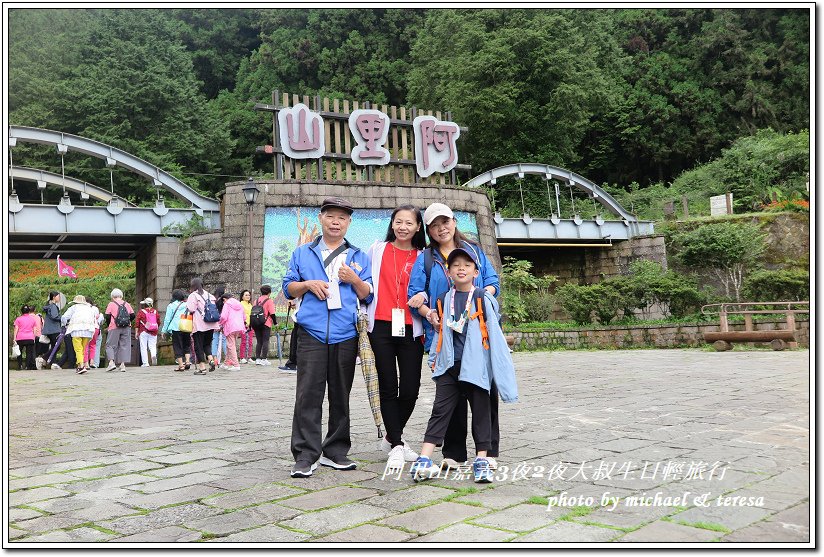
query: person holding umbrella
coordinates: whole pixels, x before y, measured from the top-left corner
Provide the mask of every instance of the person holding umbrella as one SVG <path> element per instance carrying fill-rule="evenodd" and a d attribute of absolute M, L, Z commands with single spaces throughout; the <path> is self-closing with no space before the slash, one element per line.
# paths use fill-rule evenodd
<path fill-rule="evenodd" d="M 356 325 L 359 303 L 371 303 L 373 294 L 370 260 L 365 252 L 347 242 L 345 235 L 352 221 L 353 207 L 346 199 L 331 197 L 323 201 L 319 217 L 322 235 L 312 242 L 299 246 L 292 255 L 281 287 L 287 299 L 301 298 L 300 308 L 295 317 L 298 338 L 296 392 L 292 428 L 291 449 L 295 462 L 291 470 L 291 477 L 309 477 L 319 464 L 339 470 L 353 470 L 357 464 L 347 457 L 351 447 L 349 408 L 350 393 L 353 382 L 358 345 Z M 323 401 L 328 385 L 329 419 L 326 437 L 321 440 Z"/>
<path fill-rule="evenodd" d="M 422 320 L 417 311 L 411 311 L 407 304 L 407 294 L 412 266 L 426 245 L 420 209 L 411 205 L 404 205 L 394 209 L 384 242 L 375 242 L 368 250 L 371 259 L 374 284 L 374 298 L 367 308 L 369 320 L 369 338 L 378 374 L 381 412 L 387 434 L 379 443 L 379 448 L 388 453 L 387 469 L 403 468 L 404 462 L 413 462 L 419 457 L 402 438 L 403 431 L 414 410 L 420 389 L 421 369 L 424 348 L 420 338 L 423 333 Z"/>

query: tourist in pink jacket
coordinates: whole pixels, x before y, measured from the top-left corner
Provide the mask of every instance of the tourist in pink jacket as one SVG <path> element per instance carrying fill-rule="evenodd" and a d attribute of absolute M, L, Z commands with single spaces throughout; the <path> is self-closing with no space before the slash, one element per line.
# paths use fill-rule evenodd
<path fill-rule="evenodd" d="M 228 370 L 236 371 L 240 370 L 237 354 L 237 341 L 246 328 L 245 311 L 241 303 L 229 293 L 224 293 L 222 297 L 224 301 L 220 319 L 220 323 L 223 328 L 223 332 L 227 340 L 227 353 L 225 361 L 221 367 Z"/>

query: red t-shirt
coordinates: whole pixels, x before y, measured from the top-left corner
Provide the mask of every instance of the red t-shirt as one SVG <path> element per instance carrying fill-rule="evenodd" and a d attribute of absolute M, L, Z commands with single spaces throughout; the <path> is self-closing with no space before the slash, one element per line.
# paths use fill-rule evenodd
<path fill-rule="evenodd" d="M 392 321 L 392 308 L 403 308 L 405 311 L 406 325 L 412 325 L 411 311 L 407 304 L 408 299 L 407 292 L 412 268 L 417 258 L 418 252 L 414 249 L 407 251 L 396 249 L 392 243 L 387 243 L 381 262 L 377 302 L 375 314 L 375 320 Z"/>

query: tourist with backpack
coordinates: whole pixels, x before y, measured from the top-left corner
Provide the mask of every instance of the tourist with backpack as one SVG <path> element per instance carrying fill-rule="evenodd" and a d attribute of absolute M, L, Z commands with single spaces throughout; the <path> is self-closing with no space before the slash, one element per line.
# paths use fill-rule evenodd
<path fill-rule="evenodd" d="M 239 363 L 245 364 L 252 361 L 253 347 L 252 339 L 253 333 L 250 324 L 250 315 L 253 306 L 251 302 L 251 292 L 248 290 L 242 290 L 240 297 L 240 303 L 244 310 L 245 320 L 245 328 L 240 334 Z"/>
<path fill-rule="evenodd" d="M 135 318 L 135 314 L 130 304 L 123 300 L 123 291 L 115 287 L 111 293 L 111 299 L 104 313 L 107 328 L 106 352 L 109 362 L 106 372 L 113 372 L 118 366 L 121 373 L 126 371 L 125 363 L 131 361 L 131 323 Z"/>
<path fill-rule="evenodd" d="M 157 364 L 157 338 L 159 327 L 159 314 L 153 306 L 153 299 L 148 297 L 139 303 L 144 307 L 137 313 L 137 329 L 135 337 L 139 342 L 141 358 L 142 362 L 141 367 L 147 367 Z"/>
<path fill-rule="evenodd" d="M 421 365 L 424 349 L 420 338 L 423 332 L 422 319 L 417 312 L 409 311 L 407 293 L 411 271 L 418 256 L 426 246 L 421 211 L 412 205 L 404 205 L 394 209 L 384 242 L 376 242 L 367 250 L 372 266 L 374 297 L 367 307 L 369 340 L 374 353 L 379 385 L 381 413 L 387 434 L 379 442 L 379 448 L 388 455 L 387 468 L 400 468 L 407 462 L 414 462 L 418 456 L 402 438 L 403 431 L 414 410 L 420 389 Z"/>
<path fill-rule="evenodd" d="M 459 247 L 471 253 L 478 262 L 478 274 L 472 283 L 497 297 L 500 290 L 500 284 L 498 275 L 479 245 L 470 241 L 458 230 L 453 211 L 444 203 L 432 203 L 424 213 L 424 222 L 430 241 L 429 247 L 418 257 L 413 268 L 408 291 L 410 307 L 415 308 L 424 319 L 425 350 L 431 354 L 434 349 L 431 344 L 435 329 L 439 324 L 435 302 L 449 290 L 451 283 L 447 273 L 446 262 L 450 252 Z M 446 468 L 457 468 L 467 460 L 467 400 L 463 396 L 452 415 L 442 448 L 443 461 L 441 465 Z M 488 454 L 488 461 L 493 469 L 497 468 L 499 436 L 498 413 L 498 394 L 494 381 L 490 391 L 492 434 L 492 444 Z"/>
<path fill-rule="evenodd" d="M 262 285 L 260 289 L 260 295 L 255 302 L 250 311 L 250 324 L 256 338 L 255 359 L 254 363 L 257 365 L 269 366 L 272 364 L 268 360 L 269 341 L 271 333 L 271 329 L 276 323 L 274 302 L 270 297 L 272 290 L 270 285 Z"/>
<path fill-rule="evenodd" d="M 186 296 L 184 291 L 180 289 L 175 289 L 172 293 L 172 300 L 167 307 L 161 331 L 161 335 L 170 335 L 172 340 L 172 345 L 175 358 L 178 366 L 174 371 L 181 371 L 188 370 L 191 365 L 190 356 L 191 334 L 180 331 L 179 325 L 181 319 L 187 311 L 185 302 Z"/>
<path fill-rule="evenodd" d="M 102 333 L 101 326 L 104 319 L 94 301 L 90 296 L 86 296 L 86 300 L 92 309 L 93 314 L 96 327 L 93 335 L 84 353 L 84 361 L 92 368 L 99 368 L 100 349 L 102 338 Z"/>
<path fill-rule="evenodd" d="M 60 312 L 61 310 L 61 292 L 51 290 L 48 295 L 48 303 L 42 308 L 44 321 L 41 334 L 46 336 L 50 342 L 46 344 L 38 342 L 38 349 L 37 368 L 46 368 L 50 363 L 52 369 L 58 369 L 61 367 L 56 363 L 52 363 L 48 359 L 50 353 L 53 349 L 57 349 L 62 340 L 62 329 Z M 52 360 L 56 358 L 56 353 Z"/>
<path fill-rule="evenodd" d="M 206 368 L 207 364 L 210 372 L 215 370 L 216 364 L 211 352 L 213 335 L 220 327 L 220 314 L 217 308 L 215 297 L 204 289 L 202 279 L 195 276 L 190 282 L 190 288 L 191 292 L 186 303 L 187 309 L 192 316 L 192 338 L 194 342 L 197 368 L 193 375 L 206 375 Z"/>

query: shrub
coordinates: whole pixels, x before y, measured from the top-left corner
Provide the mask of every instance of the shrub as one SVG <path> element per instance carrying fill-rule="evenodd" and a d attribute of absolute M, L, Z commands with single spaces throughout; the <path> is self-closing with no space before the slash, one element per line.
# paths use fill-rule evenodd
<path fill-rule="evenodd" d="M 618 311 L 622 309 L 626 306 L 625 299 L 619 290 L 615 288 L 614 284 L 609 282 L 604 282 L 588 286 L 590 296 L 594 301 L 594 311 L 600 323 L 605 325 L 610 323 L 617 315 Z"/>
<path fill-rule="evenodd" d="M 521 298 L 527 312 L 526 320 L 530 322 L 544 322 L 552 320 L 556 297 L 550 294 L 542 292 L 532 292 L 524 294 Z"/>
<path fill-rule="evenodd" d="M 774 201 L 761 206 L 762 210 L 769 212 L 784 212 L 786 211 L 804 213 L 809 213 L 809 201 L 801 199 L 787 199 L 789 200 Z"/>
<path fill-rule="evenodd" d="M 590 286 L 584 285 L 582 286 L 571 283 L 567 283 L 560 287 L 556 292 L 557 297 L 565 311 L 569 314 L 574 321 L 579 324 L 586 324 L 592 322 L 591 315 L 596 309 L 598 302 L 596 293 Z"/>
<path fill-rule="evenodd" d="M 525 260 L 518 260 L 512 257 L 505 257 L 501 277 L 502 292 L 501 296 L 502 312 L 514 324 L 522 323 L 531 319 L 526 296 L 548 296 L 548 287 L 555 282 L 556 277 L 549 275 L 538 277 L 532 273 L 532 263 Z M 551 315 L 551 305 L 549 311 Z"/>
<path fill-rule="evenodd" d="M 763 270 L 752 273 L 744 282 L 743 291 L 745 298 L 751 301 L 796 301 L 809 300 L 810 292 L 810 276 L 807 270 Z"/>

